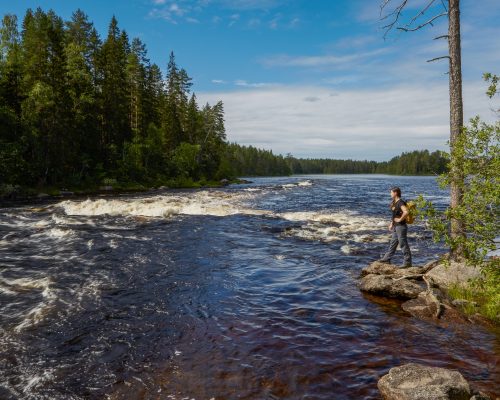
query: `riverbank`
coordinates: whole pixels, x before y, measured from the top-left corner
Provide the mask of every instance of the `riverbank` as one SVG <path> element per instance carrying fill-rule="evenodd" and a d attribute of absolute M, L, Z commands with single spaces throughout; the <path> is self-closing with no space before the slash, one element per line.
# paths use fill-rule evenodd
<path fill-rule="evenodd" d="M 241 184 L 250 183 L 250 181 L 238 178 L 229 180 L 223 179 L 218 181 L 212 180 L 201 180 L 195 181 L 191 179 L 187 179 L 177 178 L 151 184 L 132 182 L 119 182 L 115 181 L 100 185 L 96 184 L 63 187 L 51 186 L 30 187 L 19 185 L 4 185 L 0 186 L 0 207 L 9 206 L 21 203 L 28 203 L 37 200 L 56 200 L 76 197 L 81 196 L 111 196 L 129 193 L 146 193 L 159 190 L 172 189 L 195 189 L 223 187 L 232 184 Z"/>
<path fill-rule="evenodd" d="M 500 326 L 500 313 L 498 289 L 498 274 L 494 274 L 490 269 L 466 265 L 464 262 L 447 261 L 443 258 L 428 263 L 419 267 L 401 268 L 388 264 L 374 261 L 362 270 L 359 284 L 360 290 L 374 295 L 405 300 L 401 305 L 402 309 L 415 317 L 425 320 L 435 322 L 442 321 L 464 323 L 478 323 L 490 326 Z"/>

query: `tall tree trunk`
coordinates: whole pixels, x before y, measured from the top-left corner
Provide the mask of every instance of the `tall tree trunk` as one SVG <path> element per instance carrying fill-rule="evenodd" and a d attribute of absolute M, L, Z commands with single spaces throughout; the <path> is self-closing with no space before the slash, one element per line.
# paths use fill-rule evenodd
<path fill-rule="evenodd" d="M 449 0 L 449 26 L 448 33 L 449 55 L 449 82 L 450 104 L 450 147 L 453 154 L 453 149 L 456 142 L 462 133 L 463 123 L 462 77 L 461 66 L 461 49 L 460 26 L 460 0 Z M 451 181 L 451 200 L 450 205 L 452 209 L 458 207 L 461 203 L 463 194 L 462 189 L 462 183 L 464 178 L 457 164 L 452 162 Z M 453 239 L 457 239 L 464 235 L 464 226 L 461 220 L 454 218 L 451 222 L 451 235 Z M 463 248 L 459 246 L 451 252 L 454 259 L 459 258 L 463 252 Z"/>

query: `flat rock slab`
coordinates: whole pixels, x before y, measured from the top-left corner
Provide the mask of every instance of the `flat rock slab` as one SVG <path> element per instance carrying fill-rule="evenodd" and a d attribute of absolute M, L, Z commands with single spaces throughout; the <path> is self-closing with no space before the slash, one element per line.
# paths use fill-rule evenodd
<path fill-rule="evenodd" d="M 372 274 L 370 274 L 365 276 L 360 280 L 359 285 L 360 290 L 365 292 L 388 297 L 404 299 L 413 299 L 417 297 L 419 293 L 423 290 L 421 286 L 415 282 L 407 279 L 395 280 L 391 276 Z"/>
<path fill-rule="evenodd" d="M 477 267 L 465 265 L 464 263 L 452 262 L 449 264 L 440 264 L 433 268 L 433 269 L 426 273 L 426 277 L 430 278 L 435 285 L 443 289 L 447 289 L 455 285 L 466 286 L 470 280 L 481 276 L 481 269 Z"/>
<path fill-rule="evenodd" d="M 391 264 L 376 261 L 361 270 L 361 277 L 371 274 L 384 275 L 388 275 L 392 276 L 396 278 L 406 276 L 413 276 L 413 279 L 417 279 L 418 275 L 422 275 L 435 265 L 434 262 L 426 264 L 427 265 L 421 267 L 417 266 L 406 268 L 399 267 Z"/>
<path fill-rule="evenodd" d="M 468 383 L 458 371 L 434 367 L 430 367 L 418 364 L 412 363 L 390 369 L 389 373 L 381 378 L 378 382 L 378 387 L 382 395 L 385 400 L 469 400 L 473 394 Z"/>

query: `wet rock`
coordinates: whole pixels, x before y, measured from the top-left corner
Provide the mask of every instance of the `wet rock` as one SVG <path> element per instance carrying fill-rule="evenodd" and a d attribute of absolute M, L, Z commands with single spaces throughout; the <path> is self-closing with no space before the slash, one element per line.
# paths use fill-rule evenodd
<path fill-rule="evenodd" d="M 470 280 L 480 277 L 481 273 L 480 268 L 472 266 L 465 265 L 465 263 L 457 262 L 452 262 L 449 264 L 442 263 L 433 268 L 428 272 L 426 273 L 426 277 L 430 278 L 434 284 L 440 288 L 445 289 L 455 285 L 463 286 L 467 286 Z"/>
<path fill-rule="evenodd" d="M 228 183 L 230 183 L 228 179 L 222 179 L 221 178 L 220 183 L 222 186 L 226 186 L 230 184 Z"/>
<path fill-rule="evenodd" d="M 437 319 L 441 317 L 443 310 L 444 306 L 441 302 L 441 294 L 437 291 L 430 292 L 428 291 L 424 291 L 419 293 L 418 297 L 407 301 L 401 305 L 402 309 L 416 317 L 422 319 Z"/>
<path fill-rule="evenodd" d="M 60 195 L 65 196 L 70 196 L 74 195 L 74 192 L 62 189 L 64 190 L 59 191 Z"/>
<path fill-rule="evenodd" d="M 361 274 L 362 277 L 371 274 L 390 275 L 394 274 L 397 269 L 398 268 L 394 265 L 393 265 L 376 261 L 362 269 Z"/>
<path fill-rule="evenodd" d="M 111 191 L 113 190 L 113 186 L 109 185 L 103 185 L 105 186 L 101 186 L 100 185 L 99 190 L 104 191 Z"/>
<path fill-rule="evenodd" d="M 46 198 L 50 197 L 50 195 L 46 193 L 38 193 L 37 196 L 37 198 Z"/>
<path fill-rule="evenodd" d="M 391 368 L 389 372 L 378 381 L 378 388 L 385 400 L 469 400 L 472 395 L 470 387 L 468 383 L 458 371 L 434 367 L 430 367 L 418 364 L 410 363 L 399 367 Z"/>
<path fill-rule="evenodd" d="M 390 276 L 394 278 L 400 278 L 404 276 L 410 277 L 413 279 L 422 279 L 417 275 L 423 275 L 427 270 L 423 267 L 417 267 L 417 266 L 406 268 L 399 267 L 391 264 L 375 261 L 361 271 L 361 277 L 371 274 L 382 275 Z"/>
<path fill-rule="evenodd" d="M 423 290 L 421 286 L 415 282 L 408 279 L 401 279 L 397 280 L 390 276 L 373 274 L 368 274 L 361 279 L 359 285 L 360 290 L 365 292 L 388 297 L 406 299 L 412 299 L 417 297 L 419 293 Z"/>

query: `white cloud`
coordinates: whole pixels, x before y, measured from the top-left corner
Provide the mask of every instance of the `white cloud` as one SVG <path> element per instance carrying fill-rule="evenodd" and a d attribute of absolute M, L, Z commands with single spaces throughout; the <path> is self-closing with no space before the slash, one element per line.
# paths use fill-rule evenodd
<path fill-rule="evenodd" d="M 237 80 L 233 83 L 237 86 L 243 87 L 258 88 L 266 87 L 270 86 L 274 86 L 276 84 L 259 82 L 257 83 L 250 83 L 245 80 Z"/>
<path fill-rule="evenodd" d="M 358 62 L 364 59 L 387 53 L 388 49 L 376 49 L 371 51 L 340 55 L 333 55 L 301 56 L 278 55 L 269 57 L 261 60 L 262 64 L 269 67 L 274 67 L 278 66 L 287 67 L 314 67 L 337 66 L 341 66 L 350 65 Z"/>
<path fill-rule="evenodd" d="M 300 23 L 300 18 L 294 18 L 289 22 L 288 26 L 291 28 L 294 28 L 298 26 Z"/>
<path fill-rule="evenodd" d="M 231 27 L 248 17 L 248 21 L 245 21 L 245 26 L 249 28 L 255 28 L 261 25 L 265 21 L 261 18 L 257 18 L 254 13 L 259 12 L 265 15 L 274 9 L 285 4 L 288 0 L 150 0 L 155 7 L 149 11 L 148 16 L 152 18 L 161 18 L 173 24 L 178 24 L 179 22 L 200 23 L 200 15 L 210 7 L 220 13 L 229 12 L 233 14 L 223 18 L 219 15 L 214 15 L 211 19 L 212 23 L 217 24 L 221 22 L 225 19 L 227 22 L 227 27 Z M 280 13 L 276 16 L 266 22 L 271 29 L 276 29 L 281 18 Z M 293 18 L 286 24 L 281 24 L 285 27 L 294 28 L 300 24 L 300 18 Z"/>
<path fill-rule="evenodd" d="M 315 96 L 306 96 L 303 100 L 307 102 L 317 102 L 321 100 L 319 97 Z"/>
<path fill-rule="evenodd" d="M 269 21 L 269 28 L 274 30 L 278 28 L 278 25 L 281 19 L 281 15 L 279 14 L 278 14 L 274 16 L 274 18 Z"/>
<path fill-rule="evenodd" d="M 234 14 L 230 16 L 230 22 L 228 23 L 228 27 L 231 27 L 239 21 L 240 17 L 240 15 L 238 14 Z"/>
<path fill-rule="evenodd" d="M 218 79 L 212 79 L 212 81 L 211 82 L 215 84 L 225 84 L 226 82 L 226 81 Z"/>
<path fill-rule="evenodd" d="M 225 106 L 227 131 L 229 140 L 244 144 L 271 149 L 277 153 L 285 154 L 289 152 L 297 156 L 385 160 L 404 151 L 415 149 L 445 149 L 449 132 L 448 83 L 444 80 L 438 85 L 424 88 L 420 85 L 404 85 L 392 88 L 338 91 L 334 93 L 323 87 L 278 86 L 234 91 L 197 94 L 202 103 L 206 101 L 213 103 L 221 99 Z M 465 86 L 464 96 L 466 118 L 480 113 L 487 119 L 494 119 L 494 114 L 490 111 L 491 105 L 484 94 L 484 85 L 475 81 Z"/>
<path fill-rule="evenodd" d="M 241 10 L 267 10 L 275 8 L 281 5 L 286 3 L 286 0 L 219 0 L 218 3 L 220 3 L 225 7 L 230 9 Z"/>
<path fill-rule="evenodd" d="M 248 27 L 253 28 L 260 26 L 261 22 L 262 21 L 258 18 L 252 18 L 247 22 Z"/>
<path fill-rule="evenodd" d="M 155 2 L 159 1 L 161 2 L 155 3 L 163 7 L 154 8 L 148 13 L 149 17 L 154 18 L 160 18 L 165 20 L 173 24 L 177 24 L 179 18 L 184 16 L 191 12 L 191 8 L 187 6 L 182 8 L 177 2 L 167 2 L 167 0 L 154 0 Z"/>

